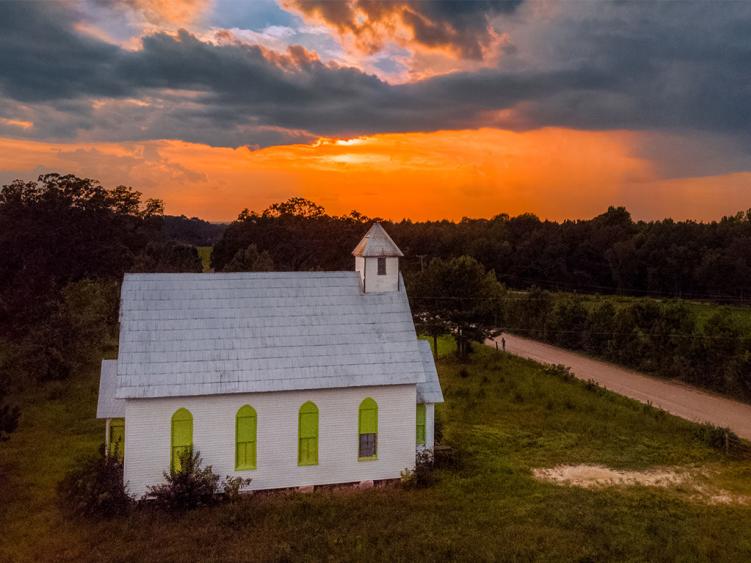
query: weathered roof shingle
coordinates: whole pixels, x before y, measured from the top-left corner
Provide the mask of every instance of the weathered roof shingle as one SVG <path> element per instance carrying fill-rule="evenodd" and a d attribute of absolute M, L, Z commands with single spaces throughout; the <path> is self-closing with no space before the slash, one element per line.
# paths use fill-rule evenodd
<path fill-rule="evenodd" d="M 424 372 L 426 376 L 426 381 L 417 384 L 416 388 L 417 394 L 417 403 L 443 403 L 444 399 L 441 388 L 431 349 L 429 342 L 423 340 L 419 340 L 418 345 L 423 364 Z"/>
<path fill-rule="evenodd" d="M 420 383 L 425 381 L 425 359 L 419 349 L 406 292 L 362 294 L 357 272 L 267 272 L 261 273 L 156 274 L 127 274 L 123 282 L 121 300 L 119 357 L 117 363 L 117 398 L 138 398 Z"/>
<path fill-rule="evenodd" d="M 117 360 L 103 360 L 101 363 L 100 380 L 97 409 L 96 417 L 100 419 L 113 418 L 121 418 L 125 416 L 125 400 L 116 398 L 115 396 L 117 387 Z"/>
<path fill-rule="evenodd" d="M 379 223 L 374 223 L 366 234 L 353 251 L 353 256 L 370 257 L 402 257 L 403 253 Z"/>

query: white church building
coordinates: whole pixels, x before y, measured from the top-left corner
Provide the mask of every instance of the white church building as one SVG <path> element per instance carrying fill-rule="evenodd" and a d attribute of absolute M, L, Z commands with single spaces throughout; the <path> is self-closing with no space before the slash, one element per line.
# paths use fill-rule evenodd
<path fill-rule="evenodd" d="M 399 478 L 401 470 L 414 466 L 416 449 L 434 447 L 434 404 L 444 402 L 429 344 L 417 338 L 398 261 L 404 255 L 380 225 L 375 223 L 354 250 L 355 271 L 174 274 L 126 274 L 121 289 L 119 358 L 102 362 L 97 418 L 106 419 L 106 443 L 119 443 L 124 457 L 124 478 L 132 494 L 143 495 L 148 486 L 163 482 L 163 471 L 178 466 L 181 452 L 197 450 L 217 474 L 252 478 L 251 489 L 271 489 Z"/>

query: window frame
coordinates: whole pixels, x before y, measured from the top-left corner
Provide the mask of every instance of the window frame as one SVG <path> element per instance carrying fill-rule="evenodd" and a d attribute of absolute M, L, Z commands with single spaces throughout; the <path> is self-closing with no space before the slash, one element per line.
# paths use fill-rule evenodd
<path fill-rule="evenodd" d="M 188 448 L 191 454 L 193 453 L 193 417 L 191 412 L 187 409 L 183 407 L 176 410 L 171 417 L 171 436 L 170 459 L 170 468 L 172 472 L 180 472 L 180 455 L 182 452 L 182 448 Z M 188 430 L 186 433 L 189 437 L 188 443 L 181 443 L 176 445 L 176 423 L 182 423 L 189 422 Z M 176 450 L 181 449 L 179 453 Z"/>
<path fill-rule="evenodd" d="M 238 409 L 235 419 L 235 470 L 240 471 L 255 470 L 257 467 L 257 412 L 252 406 L 245 404 Z M 252 434 L 252 439 L 240 441 L 241 433 L 241 421 L 248 421 L 252 419 L 252 431 L 248 433 Z M 240 457 L 241 445 L 243 450 L 245 461 L 241 464 Z M 252 450 L 250 456 L 248 454 L 248 449 Z"/>
<path fill-rule="evenodd" d="M 369 461 L 378 459 L 378 404 L 372 397 L 366 397 L 360 404 L 358 410 L 358 439 L 357 443 L 358 451 L 358 461 Z M 363 455 L 363 437 L 369 437 L 372 436 L 373 442 L 373 453 L 369 455 Z"/>
<path fill-rule="evenodd" d="M 387 274 L 387 258 L 385 257 L 377 257 L 377 275 L 382 276 L 388 275 Z"/>
<path fill-rule="evenodd" d="M 426 407 L 425 403 L 418 403 L 416 410 L 416 446 L 426 446 Z"/>
<path fill-rule="evenodd" d="M 307 401 L 301 405 L 298 414 L 298 466 L 314 466 L 319 464 L 319 410 L 316 404 L 311 401 Z M 303 416 L 310 416 L 314 414 L 314 428 L 308 428 L 309 422 L 304 429 Z M 312 449 L 312 457 L 310 444 L 315 445 Z M 302 435 L 305 430 L 306 435 Z"/>
<path fill-rule="evenodd" d="M 125 419 L 121 417 L 109 419 L 109 429 L 107 451 L 109 455 L 113 455 L 117 452 L 117 456 L 120 460 L 124 460 L 125 444 Z M 117 440 L 113 439 L 114 429 L 120 429 L 119 436 L 119 447 L 117 447 Z"/>

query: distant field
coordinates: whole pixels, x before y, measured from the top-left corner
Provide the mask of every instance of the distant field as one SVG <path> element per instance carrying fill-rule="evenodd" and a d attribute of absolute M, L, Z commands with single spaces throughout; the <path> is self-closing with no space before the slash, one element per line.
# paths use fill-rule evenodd
<path fill-rule="evenodd" d="M 206 272 L 210 271 L 211 267 L 211 255 L 213 250 L 213 246 L 198 246 L 197 249 L 203 265 L 203 271 Z"/>
<path fill-rule="evenodd" d="M 674 303 L 684 305 L 697 315 L 700 327 L 709 317 L 721 310 L 740 324 L 745 331 L 751 333 L 751 305 L 729 305 L 697 300 L 679 299 L 666 299 L 646 297 L 621 296 L 613 295 L 576 294 L 560 292 L 552 294 L 557 297 L 579 297 L 587 304 L 593 304 L 604 301 L 610 301 L 614 306 L 632 304 L 638 302 L 652 302 L 660 304 Z"/>
<path fill-rule="evenodd" d="M 594 463 L 630 469 L 671 466 L 689 467 L 707 472 L 705 486 L 721 487 L 733 495 L 751 495 L 751 461 L 727 458 L 697 437 L 698 426 L 582 383 L 546 373 L 539 365 L 479 346 L 470 364 L 460 364 L 450 355 L 451 341 L 443 339 L 439 369 L 447 402 L 440 411 L 446 441 L 460 449 L 464 460 L 459 468 L 438 470 L 438 482 L 430 489 L 411 491 L 389 488 L 372 490 L 250 497 L 235 505 L 197 511 L 180 516 L 136 512 L 126 518 L 98 522 L 73 520 L 61 512 L 54 495 L 54 486 L 76 455 L 94 450 L 103 437 L 103 423 L 94 419 L 97 388 L 97 370 L 81 374 L 69 384 L 40 387 L 27 396 L 21 428 L 0 450 L 0 561 L 64 560 L 93 561 L 361 560 L 656 561 L 751 561 L 751 505 L 712 504 L 696 499 L 690 487 L 679 485 L 667 488 L 619 487 L 591 490 L 538 482 L 530 471 L 560 464 Z"/>

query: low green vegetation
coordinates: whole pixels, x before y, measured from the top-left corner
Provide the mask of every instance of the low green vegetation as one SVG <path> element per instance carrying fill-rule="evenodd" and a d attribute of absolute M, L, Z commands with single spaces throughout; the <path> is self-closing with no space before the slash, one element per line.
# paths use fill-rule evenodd
<path fill-rule="evenodd" d="M 751 309 L 728 307 L 691 301 L 552 293 L 535 289 L 528 292 L 508 292 L 502 303 L 503 325 L 509 331 L 603 358 L 638 370 L 680 380 L 751 402 Z"/>
<path fill-rule="evenodd" d="M 616 309 L 623 308 L 641 303 L 654 304 L 658 306 L 667 305 L 683 306 L 695 317 L 699 328 L 703 328 L 708 320 L 719 313 L 727 317 L 746 334 L 751 333 L 751 307 L 729 303 L 718 303 L 707 301 L 684 299 L 672 299 L 649 297 L 638 297 L 622 295 L 608 295 L 560 293 L 554 292 L 555 299 L 580 298 L 586 307 L 591 308 L 605 301 L 612 303 Z"/>
<path fill-rule="evenodd" d="M 104 519 L 74 517 L 55 493 L 57 484 L 79 455 L 94 453 L 103 436 L 103 423 L 94 420 L 97 384 L 95 369 L 75 375 L 63 386 L 53 382 L 25 392 L 20 428 L 0 448 L 0 561 L 66 560 L 85 561 L 367 560 L 650 561 L 745 561 L 751 559 L 751 505 L 743 503 L 751 494 L 751 461 L 717 449 L 701 427 L 566 376 L 564 370 L 546 369 L 534 363 L 478 346 L 467 363 L 456 360 L 450 338 L 440 341 L 439 370 L 447 403 L 439 410 L 444 443 L 456 448 L 458 461 L 454 467 L 437 469 L 430 487 L 409 489 L 393 486 L 364 490 L 319 491 L 312 494 L 255 494 L 232 503 L 176 514 L 154 509 L 132 509 L 127 516 Z M 626 487 L 587 489 L 538 481 L 531 470 L 560 464 L 601 464 L 615 468 L 687 467 L 701 473 L 700 486 L 721 488 L 736 500 L 725 505 L 702 499 L 686 484 L 666 488 Z"/>

